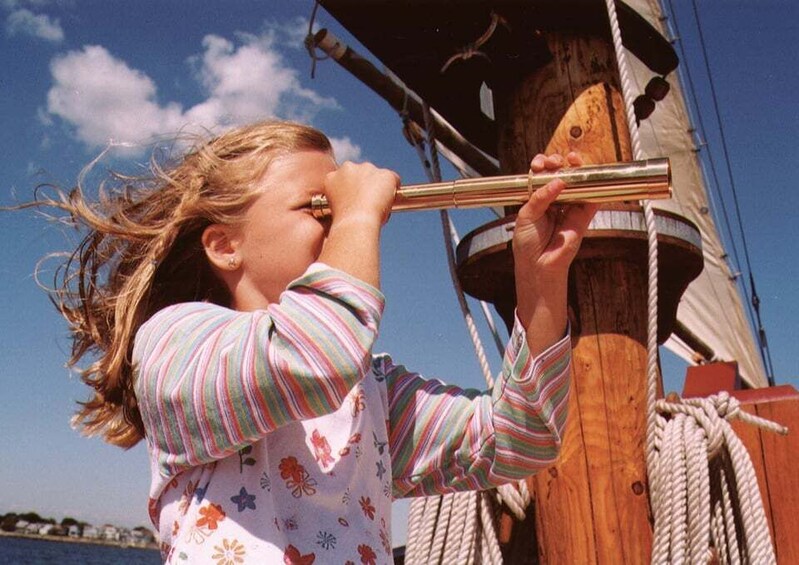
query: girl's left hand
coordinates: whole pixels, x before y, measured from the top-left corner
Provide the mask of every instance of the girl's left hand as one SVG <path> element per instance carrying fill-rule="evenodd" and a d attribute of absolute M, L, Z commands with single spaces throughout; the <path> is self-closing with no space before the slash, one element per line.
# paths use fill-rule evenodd
<path fill-rule="evenodd" d="M 543 280 L 557 280 L 565 277 L 597 208 L 596 204 L 555 204 L 556 196 L 567 186 L 562 180 L 557 179 L 534 191 L 527 203 L 518 211 L 513 242 L 513 250 L 517 275 Z M 565 165 L 579 166 L 584 163 L 577 153 L 571 152 L 564 158 L 558 154 L 549 155 L 539 154 L 534 157 L 530 166 L 531 173 L 552 172 L 557 171 Z"/>

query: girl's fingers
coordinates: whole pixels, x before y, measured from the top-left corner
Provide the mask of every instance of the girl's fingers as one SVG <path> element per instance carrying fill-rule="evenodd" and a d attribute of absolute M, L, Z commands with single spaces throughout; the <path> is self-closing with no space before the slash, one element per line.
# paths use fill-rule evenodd
<path fill-rule="evenodd" d="M 544 171 L 554 171 L 564 166 L 565 162 L 564 158 L 558 154 L 553 154 L 548 156 L 543 154 L 538 154 L 531 160 L 530 170 L 534 173 L 538 173 Z"/>
<path fill-rule="evenodd" d="M 549 207 L 556 199 L 558 195 L 565 187 L 565 183 L 559 178 L 548 183 L 539 189 L 535 190 L 526 204 L 520 210 L 519 215 L 527 218 L 532 221 L 536 221 L 543 217 Z"/>
<path fill-rule="evenodd" d="M 543 171 L 545 167 L 546 156 L 542 154 L 537 154 L 531 161 L 530 170 L 535 173 Z"/>
<path fill-rule="evenodd" d="M 577 153 L 572 151 L 567 154 L 566 159 L 569 165 L 570 166 L 574 167 L 583 166 L 584 162 L 581 156 Z"/>

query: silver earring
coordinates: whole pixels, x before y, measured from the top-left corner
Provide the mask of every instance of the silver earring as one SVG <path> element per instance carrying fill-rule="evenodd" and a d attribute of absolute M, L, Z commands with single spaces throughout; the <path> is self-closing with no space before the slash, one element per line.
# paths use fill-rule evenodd
<path fill-rule="evenodd" d="M 238 260 L 234 257 L 230 257 L 228 261 L 228 267 L 232 269 L 236 269 L 238 266 Z"/>

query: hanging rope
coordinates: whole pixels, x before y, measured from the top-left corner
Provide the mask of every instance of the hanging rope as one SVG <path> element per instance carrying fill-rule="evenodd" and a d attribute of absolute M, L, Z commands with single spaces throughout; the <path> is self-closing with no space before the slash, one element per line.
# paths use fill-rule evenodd
<path fill-rule="evenodd" d="M 648 235 L 649 291 L 648 299 L 647 380 L 647 423 L 646 456 L 651 502 L 655 518 L 652 563 L 706 563 L 715 556 L 723 563 L 776 563 L 753 467 L 748 454 L 728 423 L 729 419 L 736 418 L 781 433 L 788 433 L 785 428 L 742 412 L 735 399 L 724 393 L 709 398 L 674 401 L 657 400 L 657 236 L 653 209 L 648 201 L 643 206 Z M 616 12 L 615 0 L 606 0 L 606 4 L 618 63 L 634 159 L 644 158 L 637 126 L 629 71 Z M 719 486 L 720 496 L 711 493 L 711 480 Z"/>
<path fill-rule="evenodd" d="M 406 550 L 406 562 L 410 564 L 449 563 L 456 564 L 477 562 L 494 565 L 501 565 L 502 559 L 496 528 L 498 504 L 504 503 L 522 521 L 525 517 L 525 510 L 530 502 L 530 494 L 525 480 L 516 485 L 510 484 L 500 486 L 496 492 L 468 492 L 414 499 L 411 503 Z M 493 379 L 481 340 L 456 274 L 454 246 L 458 239 L 458 234 L 447 212 L 442 210 L 440 214 L 450 274 L 460 307 L 488 387 L 493 387 Z M 423 104 L 427 143 L 431 155 L 428 160 L 418 128 L 404 116 L 404 136 L 414 145 L 431 182 L 441 182 L 441 175 L 432 116 L 429 105 Z M 486 305 L 481 302 L 500 354 L 504 353 L 503 347 Z"/>

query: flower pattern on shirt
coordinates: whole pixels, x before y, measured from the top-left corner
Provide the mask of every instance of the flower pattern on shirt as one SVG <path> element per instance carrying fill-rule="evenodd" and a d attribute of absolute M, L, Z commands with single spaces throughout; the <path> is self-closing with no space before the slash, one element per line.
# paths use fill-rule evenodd
<path fill-rule="evenodd" d="M 381 518 L 380 523 L 379 537 L 384 550 L 387 555 L 391 555 L 392 553 L 390 538 L 387 531 L 387 526 L 385 520 Z"/>
<path fill-rule="evenodd" d="M 317 482 L 310 475 L 302 464 L 300 464 L 294 455 L 281 459 L 279 467 L 281 477 L 286 483 L 286 487 L 291 490 L 292 496 L 299 498 L 304 495 L 311 496 L 315 494 Z"/>
<path fill-rule="evenodd" d="M 197 520 L 196 525 L 198 528 L 202 528 L 206 527 L 210 530 L 216 530 L 219 523 L 223 521 L 227 516 L 221 506 L 217 504 L 210 503 L 206 506 L 202 506 L 199 510 L 201 517 Z"/>
<path fill-rule="evenodd" d="M 230 540 L 223 538 L 221 545 L 214 545 L 215 553 L 210 557 L 216 561 L 216 565 L 234 565 L 244 563 L 244 557 L 246 553 L 245 547 L 235 539 Z"/>
<path fill-rule="evenodd" d="M 377 436 L 375 432 L 373 432 L 373 441 L 375 449 L 377 449 L 379 454 L 383 455 L 386 447 L 388 443 L 387 441 L 380 441 Z"/>
<path fill-rule="evenodd" d="M 361 563 L 367 565 L 375 565 L 377 556 L 373 549 L 369 545 L 363 544 L 359 545 L 357 549 L 361 559 Z"/>
<path fill-rule="evenodd" d="M 200 487 L 198 483 L 194 491 L 194 496 L 197 503 L 201 503 L 205 497 L 205 494 L 208 488 L 209 484 L 207 482 L 204 487 Z"/>
<path fill-rule="evenodd" d="M 312 565 L 315 560 L 315 553 L 310 553 L 303 556 L 297 548 L 290 544 L 286 548 L 284 552 L 284 565 Z"/>
<path fill-rule="evenodd" d="M 239 459 L 239 472 L 243 474 L 245 466 L 253 466 L 257 463 L 256 459 L 250 456 L 253 449 L 253 445 L 247 445 L 238 451 Z"/>
<path fill-rule="evenodd" d="M 326 437 L 320 433 L 318 429 L 314 429 L 311 436 L 311 443 L 313 447 L 316 461 L 317 461 L 322 469 L 325 469 L 335 461 L 331 454 L 331 447 Z"/>
<path fill-rule="evenodd" d="M 355 417 L 360 413 L 366 409 L 365 395 L 363 391 L 359 391 L 351 397 L 351 404 L 352 416 Z"/>
<path fill-rule="evenodd" d="M 230 500 L 236 504 L 239 512 L 242 512 L 249 508 L 249 509 L 256 510 L 255 500 L 256 496 L 247 492 L 243 485 L 240 490 L 238 495 L 231 497 Z"/>
<path fill-rule="evenodd" d="M 187 511 L 194 496 L 195 491 L 198 484 L 195 480 L 195 482 L 189 481 L 186 485 L 182 494 L 178 505 L 178 509 L 181 514 L 185 515 Z"/>
<path fill-rule="evenodd" d="M 324 531 L 319 531 L 317 535 L 317 541 L 316 543 L 326 550 L 334 549 L 337 542 L 336 537 L 332 534 L 328 532 Z"/>
<path fill-rule="evenodd" d="M 375 512 L 375 507 L 372 503 L 370 497 L 366 497 L 362 496 L 359 501 L 362 510 L 365 516 L 367 516 L 370 520 L 374 520 Z"/>

